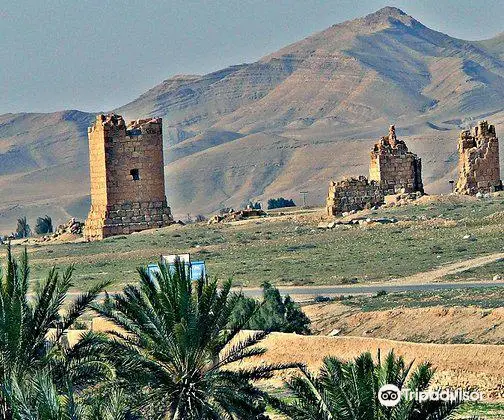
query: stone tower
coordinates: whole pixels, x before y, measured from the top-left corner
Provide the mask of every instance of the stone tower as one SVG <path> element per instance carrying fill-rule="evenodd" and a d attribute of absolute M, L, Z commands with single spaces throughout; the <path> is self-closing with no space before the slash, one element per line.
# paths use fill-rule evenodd
<path fill-rule="evenodd" d="M 500 178 L 499 144 L 494 125 L 489 125 L 487 121 L 480 121 L 477 127 L 474 127 L 472 131 L 466 130 L 461 132 L 458 145 L 459 157 L 458 172 L 459 174 L 455 192 L 459 194 L 467 194 L 472 195 L 478 193 L 487 193 L 502 190 L 502 182 Z"/>
<path fill-rule="evenodd" d="M 421 159 L 415 154 L 409 152 L 405 142 L 397 139 L 395 131 L 395 126 L 391 125 L 389 129 L 389 135 L 381 138 L 379 142 L 375 144 L 371 153 L 370 172 L 370 181 L 377 181 L 381 186 L 385 195 L 418 192 L 424 193 L 421 171 Z"/>
<path fill-rule="evenodd" d="M 162 128 L 162 118 L 132 121 L 127 127 L 121 115 L 109 114 L 111 115 L 98 115 L 95 122 L 88 130 L 90 159 L 91 197 L 91 209 L 85 224 L 84 236 L 89 240 L 99 240 L 113 235 L 126 234 L 147 229 L 165 226 L 173 222 L 170 209 L 167 205 L 165 191 Z"/>

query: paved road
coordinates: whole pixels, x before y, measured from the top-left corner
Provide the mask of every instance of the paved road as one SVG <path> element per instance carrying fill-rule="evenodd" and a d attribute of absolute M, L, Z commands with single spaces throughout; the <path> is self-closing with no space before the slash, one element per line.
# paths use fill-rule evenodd
<path fill-rule="evenodd" d="M 504 281 L 497 281 L 495 282 L 439 283 L 411 284 L 380 284 L 337 286 L 305 286 L 279 287 L 279 290 L 282 295 L 287 295 L 296 296 L 298 300 L 304 296 L 307 298 L 313 296 L 331 296 L 346 295 L 369 294 L 375 294 L 380 291 L 393 292 L 418 291 L 452 290 L 477 288 L 500 287 L 504 287 Z M 262 294 L 262 289 L 258 288 L 244 288 L 242 290 L 246 296 L 253 297 L 260 297 Z M 66 299 L 72 299 L 78 296 L 80 292 L 69 292 Z M 110 296 L 119 291 L 109 291 Z M 98 298 L 102 298 L 105 296 L 102 292 Z M 241 289 L 235 289 L 236 292 Z"/>
<path fill-rule="evenodd" d="M 380 291 L 384 290 L 388 292 L 421 291 L 448 290 L 475 288 L 504 287 L 504 281 L 499 281 L 495 282 L 443 283 L 407 284 L 394 284 L 388 285 L 380 284 L 360 285 L 338 286 L 324 286 L 280 287 L 279 289 L 281 294 L 297 295 L 298 296 L 302 295 L 317 296 L 315 295 L 327 296 L 361 294 L 375 294 Z M 254 297 L 259 297 L 262 293 L 261 289 L 242 289 L 247 296 Z"/>

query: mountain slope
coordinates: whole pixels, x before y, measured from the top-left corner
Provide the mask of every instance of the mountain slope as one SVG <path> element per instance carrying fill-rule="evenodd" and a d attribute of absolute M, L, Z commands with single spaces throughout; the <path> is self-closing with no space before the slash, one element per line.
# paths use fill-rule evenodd
<path fill-rule="evenodd" d="M 299 190 L 310 191 L 309 202 L 322 205 L 330 177 L 366 174 L 370 147 L 377 138 L 387 132 L 389 124 L 395 123 L 400 137 L 423 158 L 424 183 L 428 192 L 448 191 L 448 178 L 456 176 L 456 143 L 459 130 L 485 116 L 497 125 L 498 134 L 504 129 L 504 60 L 504 36 L 480 42 L 460 40 L 430 29 L 398 9 L 387 7 L 365 17 L 335 25 L 267 56 L 254 63 L 234 66 L 202 76 L 189 75 L 175 76 L 154 87 L 134 101 L 116 110 L 127 118 L 161 116 L 164 120 L 167 199 L 176 215 L 208 213 L 225 206 L 238 206 L 252 199 L 265 201 L 273 196 L 284 195 L 299 201 Z M 92 118 L 90 114 L 68 112 L 43 115 L 20 114 L 0 117 L 0 182 L 6 205 L 49 201 L 59 214 L 85 210 L 88 187 L 86 126 Z M 60 194 L 70 198 L 60 208 L 54 204 Z M 0 213 L 0 230 L 13 220 Z M 16 193 L 18 185 L 30 193 Z"/>

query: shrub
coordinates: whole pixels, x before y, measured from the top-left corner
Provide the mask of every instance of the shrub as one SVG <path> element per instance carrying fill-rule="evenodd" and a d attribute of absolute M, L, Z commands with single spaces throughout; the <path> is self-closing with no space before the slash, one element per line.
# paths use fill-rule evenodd
<path fill-rule="evenodd" d="M 16 237 L 19 238 L 26 238 L 30 236 L 31 234 L 31 229 L 27 221 L 27 220 L 26 216 L 25 216 L 18 219 L 17 220 Z"/>
<path fill-rule="evenodd" d="M 308 334 L 310 331 L 310 320 L 303 312 L 297 303 L 292 300 L 289 295 L 282 298 L 278 289 L 268 282 L 262 284 L 263 290 L 263 300 L 261 304 L 254 299 L 246 297 L 242 295 L 239 303 L 233 312 L 232 321 L 236 322 L 241 319 L 243 313 L 247 313 L 252 310 L 255 312 L 245 327 L 248 329 L 267 331 L 272 331 L 303 334 Z"/>
<path fill-rule="evenodd" d="M 292 207 L 296 206 L 296 205 L 292 199 L 286 199 L 282 197 L 278 197 L 280 198 L 273 199 L 269 199 L 267 204 L 267 208 L 269 209 L 273 209 L 287 207 Z"/>
<path fill-rule="evenodd" d="M 45 215 L 46 216 L 37 218 L 37 220 L 35 230 L 36 234 L 40 234 L 38 235 L 51 233 L 53 232 L 53 228 L 51 216 Z"/>

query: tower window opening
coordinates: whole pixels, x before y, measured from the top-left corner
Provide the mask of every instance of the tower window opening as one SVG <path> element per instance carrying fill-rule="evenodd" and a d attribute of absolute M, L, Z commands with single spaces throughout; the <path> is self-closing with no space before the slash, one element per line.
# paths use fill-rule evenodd
<path fill-rule="evenodd" d="M 136 181 L 140 180 L 139 169 L 131 169 L 130 174 L 133 180 Z"/>

